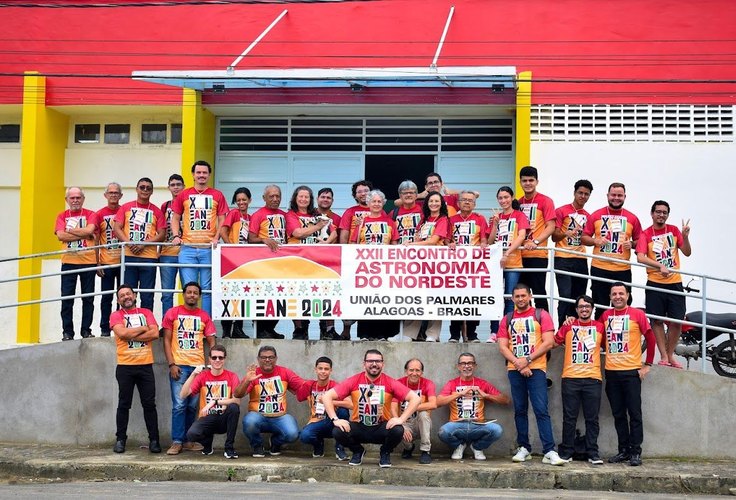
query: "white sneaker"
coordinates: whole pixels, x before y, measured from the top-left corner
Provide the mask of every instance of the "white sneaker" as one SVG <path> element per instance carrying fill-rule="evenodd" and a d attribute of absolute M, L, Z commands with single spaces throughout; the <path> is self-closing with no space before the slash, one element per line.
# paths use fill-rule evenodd
<path fill-rule="evenodd" d="M 432 338 L 427 338 L 426 337 L 425 342 L 437 342 L 437 340 Z"/>
<path fill-rule="evenodd" d="M 466 445 L 464 444 L 460 444 L 453 452 L 451 456 L 452 460 L 460 460 L 463 458 L 463 454 L 466 447 Z"/>
<path fill-rule="evenodd" d="M 516 454 L 512 457 L 512 461 L 517 462 L 523 462 L 527 460 L 531 460 L 531 452 L 521 445 L 518 449 Z"/>
<path fill-rule="evenodd" d="M 556 466 L 560 466 L 566 464 L 567 460 L 561 458 L 555 450 L 551 450 L 544 455 L 542 462 L 544 464 L 548 464 Z"/>
<path fill-rule="evenodd" d="M 487 343 L 496 343 L 497 341 L 497 334 L 493 333 L 492 332 L 486 342 Z"/>
<path fill-rule="evenodd" d="M 448 343 L 457 343 L 459 342 L 458 339 L 452 338 L 451 337 L 448 341 Z"/>
<path fill-rule="evenodd" d="M 477 460 L 486 460 L 486 456 L 482 450 L 477 450 L 471 445 L 470 447 L 474 455 L 474 459 Z"/>

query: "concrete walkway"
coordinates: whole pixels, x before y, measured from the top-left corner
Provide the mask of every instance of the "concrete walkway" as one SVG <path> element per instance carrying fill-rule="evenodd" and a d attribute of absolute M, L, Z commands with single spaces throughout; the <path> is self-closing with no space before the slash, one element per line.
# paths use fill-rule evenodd
<path fill-rule="evenodd" d="M 510 459 L 491 458 L 484 462 L 469 459 L 454 461 L 447 456 L 436 456 L 430 466 L 420 466 L 416 460 L 402 460 L 397 452 L 392 456 L 393 468 L 378 468 L 377 451 L 369 450 L 362 466 L 352 467 L 329 456 L 317 459 L 287 451 L 282 456 L 255 459 L 244 453 L 236 460 L 226 460 L 219 449 L 211 456 L 203 456 L 197 452 L 186 452 L 176 456 L 154 455 L 130 442 L 125 454 L 114 454 L 110 449 L 10 444 L 0 444 L 0 480 L 18 482 L 44 479 L 69 481 L 112 480 L 167 481 L 172 480 L 274 482 L 331 482 L 353 484 L 382 484 L 431 487 L 549 489 L 653 493 L 729 495 L 736 490 L 736 464 L 731 461 L 688 461 L 645 458 L 641 467 L 613 464 L 593 466 L 585 462 L 573 462 L 561 467 L 542 465 L 540 455 L 522 464 L 512 463 Z"/>

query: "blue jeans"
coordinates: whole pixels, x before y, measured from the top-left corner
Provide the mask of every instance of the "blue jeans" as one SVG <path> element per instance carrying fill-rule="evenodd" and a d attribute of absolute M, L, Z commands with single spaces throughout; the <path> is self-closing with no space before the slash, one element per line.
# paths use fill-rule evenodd
<path fill-rule="evenodd" d="M 517 444 L 531 451 L 528 426 L 528 412 L 529 400 L 531 402 L 537 423 L 539 436 L 543 446 L 543 454 L 555 449 L 555 445 L 552 430 L 551 421 L 548 411 L 548 402 L 546 374 L 543 370 L 533 368 L 531 377 L 525 377 L 515 370 L 508 371 L 508 375 L 514 408 L 514 415 L 517 432 Z"/>
<path fill-rule="evenodd" d="M 61 275 L 61 297 L 75 295 L 77 278 L 78 276 L 80 283 L 80 290 L 82 294 L 94 292 L 96 270 L 85 270 L 91 267 L 87 264 L 62 264 L 61 271 L 68 271 L 75 270 L 76 272 L 64 275 Z M 74 299 L 64 299 L 61 303 L 61 316 L 64 333 L 74 336 L 73 313 L 73 307 Z M 94 308 L 94 296 L 82 298 L 82 309 L 81 332 L 91 332 L 91 325 L 93 320 Z"/>
<path fill-rule="evenodd" d="M 202 302 L 202 309 L 211 315 L 211 282 L 212 278 L 211 267 L 203 268 L 193 268 L 181 267 L 179 272 L 182 285 L 192 281 L 198 282 L 203 291 L 201 302 Z M 195 247 L 182 245 L 179 253 L 178 260 L 179 264 L 207 264 L 211 266 L 212 252 L 210 248 Z"/>
<path fill-rule="evenodd" d="M 496 423 L 488 423 L 482 424 L 465 421 L 459 421 L 457 422 L 448 422 L 441 427 L 439 431 L 439 438 L 453 450 L 462 444 L 470 444 L 475 450 L 484 450 L 500 438 L 503 432 L 502 427 Z"/>
<path fill-rule="evenodd" d="M 161 289 L 176 289 L 176 280 L 178 271 L 177 267 L 162 267 L 159 267 L 159 269 L 161 284 Z M 162 312 L 162 317 L 173 305 L 173 292 L 163 292 L 161 296 Z M 159 258 L 159 263 L 174 264 L 179 263 L 178 256 L 161 255 Z"/>
<path fill-rule="evenodd" d="M 195 368 L 194 366 L 179 365 L 181 372 L 179 379 L 175 380 L 170 377 L 170 383 L 172 403 L 172 414 L 171 433 L 172 441 L 176 443 L 183 443 L 186 437 L 186 433 L 197 417 L 198 410 L 199 394 L 194 394 L 182 399 L 180 393 L 182 387 Z"/>
<path fill-rule="evenodd" d="M 279 417 L 266 417 L 258 412 L 250 411 L 243 417 L 243 432 L 253 448 L 263 445 L 263 439 L 261 433 L 266 432 L 271 433 L 271 446 L 279 447 L 284 444 L 293 442 L 297 440 L 299 436 L 299 430 L 298 425 L 295 419 L 292 415 L 286 414 Z"/>
<path fill-rule="evenodd" d="M 519 283 L 521 272 L 514 270 L 503 270 L 504 288 L 504 295 L 512 295 L 514 287 Z M 512 299 L 504 299 L 504 316 L 515 309 Z M 491 330 L 493 333 L 497 333 L 499 328 L 499 321 L 493 320 L 491 323 Z"/>
<path fill-rule="evenodd" d="M 134 288 L 139 289 L 154 289 L 156 277 L 156 266 L 147 267 L 136 266 L 137 263 L 145 263 L 149 264 L 156 263 L 157 259 L 144 258 L 138 257 L 130 257 L 126 255 L 125 260 L 126 264 L 123 281 Z M 153 292 L 140 292 L 141 299 L 140 304 L 142 308 L 153 310 L 154 301 Z"/>
<path fill-rule="evenodd" d="M 100 295 L 100 309 L 101 313 L 100 324 L 100 330 L 104 333 L 109 333 L 110 331 L 109 319 L 112 311 L 112 305 L 115 294 Z M 100 291 L 107 291 L 116 290 L 116 287 L 121 285 L 120 276 L 120 268 L 109 268 L 104 270 L 104 275 L 100 279 L 101 286 Z"/>
<path fill-rule="evenodd" d="M 328 418 L 325 418 L 319 421 L 307 424 L 302 430 L 299 437 L 300 441 L 313 446 L 317 446 L 323 443 L 325 438 L 333 438 L 332 432 L 334 425 L 332 421 Z M 349 411 L 345 408 L 336 408 L 336 414 L 338 418 L 347 420 L 349 417 Z"/>

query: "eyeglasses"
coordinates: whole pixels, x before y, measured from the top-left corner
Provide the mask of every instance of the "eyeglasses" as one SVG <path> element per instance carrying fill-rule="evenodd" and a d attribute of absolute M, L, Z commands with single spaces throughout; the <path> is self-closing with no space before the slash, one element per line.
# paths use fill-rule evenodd
<path fill-rule="evenodd" d="M 217 361 L 221 361 L 225 359 L 225 356 L 210 356 L 210 359 Z"/>
<path fill-rule="evenodd" d="M 458 362 L 458 365 L 461 366 L 472 366 L 476 365 L 476 362 Z"/>
<path fill-rule="evenodd" d="M 400 194 L 403 196 L 404 195 L 415 195 L 418 193 L 415 191 L 404 191 Z"/>
<path fill-rule="evenodd" d="M 372 359 L 367 359 L 363 361 L 367 364 L 381 364 L 385 361 L 382 360 Z"/>
<path fill-rule="evenodd" d="M 457 201 L 465 203 L 470 203 L 475 202 L 475 199 L 471 199 L 467 198 L 465 199 L 460 199 Z"/>
<path fill-rule="evenodd" d="M 591 309 L 592 307 L 591 305 L 587 304 L 582 304 L 577 306 L 577 309 Z"/>
<path fill-rule="evenodd" d="M 141 191 L 146 192 L 151 191 L 153 190 L 153 186 L 144 185 L 140 185 L 136 188 L 139 189 Z"/>
<path fill-rule="evenodd" d="M 121 196 L 122 193 L 120 192 L 107 192 L 106 194 L 110 196 Z"/>
<path fill-rule="evenodd" d="M 265 361 L 271 361 L 276 359 L 276 356 L 259 356 L 259 359 L 261 359 Z"/>
<path fill-rule="evenodd" d="M 428 181 L 427 180 L 426 185 L 430 185 L 441 184 L 441 181 L 437 180 L 432 180 L 434 181 Z"/>
<path fill-rule="evenodd" d="M 668 215 L 669 212 L 667 211 L 659 210 L 655 210 L 653 213 L 657 215 Z"/>
<path fill-rule="evenodd" d="M 171 187 L 176 187 L 183 186 L 183 183 L 181 182 L 173 182 L 168 184 L 170 188 Z"/>

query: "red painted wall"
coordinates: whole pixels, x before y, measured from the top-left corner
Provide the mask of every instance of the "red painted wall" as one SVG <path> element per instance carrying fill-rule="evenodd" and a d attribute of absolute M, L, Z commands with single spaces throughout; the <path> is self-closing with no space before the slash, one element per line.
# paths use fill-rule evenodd
<path fill-rule="evenodd" d="M 66 9 L 34 8 L 0 8 L 4 29 L 0 39 L 0 103 L 19 103 L 22 96 L 22 80 L 18 75 L 31 69 L 50 75 L 48 105 L 91 104 L 175 104 L 181 102 L 181 90 L 129 80 L 133 70 L 224 69 L 285 7 L 290 12 L 238 68 L 429 66 L 451 5 L 457 7 L 439 65 L 509 65 L 534 72 L 533 102 L 538 103 L 735 103 L 736 97 L 736 3 L 732 0 L 623 0 L 613 1 L 573 0 L 380 0 L 372 1 L 314 4 L 223 5 Z M 643 83 L 642 79 L 719 81 L 723 83 Z M 610 78 L 627 83 L 598 83 Z"/>

